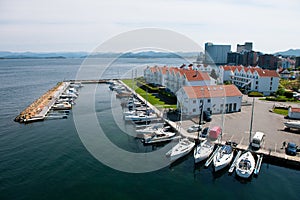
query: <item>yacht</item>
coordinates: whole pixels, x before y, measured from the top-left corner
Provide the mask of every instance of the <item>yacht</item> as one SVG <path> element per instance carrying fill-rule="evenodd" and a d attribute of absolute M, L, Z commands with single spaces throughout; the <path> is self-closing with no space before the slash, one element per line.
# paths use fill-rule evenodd
<path fill-rule="evenodd" d="M 166 127 L 164 128 L 162 128 L 154 132 L 154 134 L 145 134 L 143 139 L 142 140 L 144 144 L 149 144 L 163 142 L 169 141 L 173 139 L 176 134 L 175 132 L 170 132 L 168 128 L 167 130 Z"/>
<path fill-rule="evenodd" d="M 170 157 L 170 161 L 172 162 L 188 154 L 193 148 L 195 144 L 192 142 L 187 138 L 182 138 L 184 139 L 180 139 L 178 144 L 175 145 L 170 151 L 166 153 L 167 154 L 165 155 Z"/>
<path fill-rule="evenodd" d="M 240 177 L 245 178 L 249 178 L 253 172 L 255 167 L 255 160 L 251 152 L 250 151 L 246 151 L 241 155 L 237 161 L 236 166 L 236 174 Z"/>
<path fill-rule="evenodd" d="M 218 171 L 222 169 L 228 165 L 229 165 L 233 158 L 233 150 L 231 145 L 223 145 L 216 154 L 213 159 L 213 163 L 215 171 Z"/>
<path fill-rule="evenodd" d="M 155 119 L 158 117 L 154 114 L 148 115 L 141 114 L 139 115 L 128 115 L 123 118 L 127 121 L 131 121 L 130 120 L 135 122 L 139 122 L 150 121 Z"/>
<path fill-rule="evenodd" d="M 201 162 L 202 161 L 208 158 L 213 151 L 214 147 L 214 144 L 209 140 L 205 140 L 203 141 L 195 147 L 194 152 L 194 159 L 195 163 Z"/>

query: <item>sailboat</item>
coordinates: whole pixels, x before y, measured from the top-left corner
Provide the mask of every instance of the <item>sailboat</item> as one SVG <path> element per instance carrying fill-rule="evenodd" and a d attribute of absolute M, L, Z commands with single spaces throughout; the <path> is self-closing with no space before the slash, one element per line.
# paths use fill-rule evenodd
<path fill-rule="evenodd" d="M 188 154 L 193 148 L 195 144 L 187 138 L 182 138 L 184 139 L 180 139 L 178 144 L 175 145 L 170 151 L 166 153 L 167 154 L 165 155 L 170 157 L 170 161 L 173 162 L 178 159 Z"/>
<path fill-rule="evenodd" d="M 226 167 L 232 161 L 233 157 L 233 149 L 231 145 L 223 145 L 216 154 L 213 159 L 213 163 L 215 171 L 218 171 Z"/>
<path fill-rule="evenodd" d="M 214 148 L 214 144 L 209 141 L 210 140 L 205 140 L 198 145 L 196 147 L 194 150 L 194 162 L 197 163 L 202 161 L 208 158 L 211 153 L 212 153 Z"/>
<path fill-rule="evenodd" d="M 199 142 L 198 143 L 194 150 L 194 162 L 197 163 L 202 161 L 208 158 L 209 156 L 212 152 L 214 148 L 214 144 L 211 143 L 210 140 L 207 139 L 199 143 L 200 135 L 200 130 L 198 133 L 198 140 L 195 142 Z M 200 107 L 199 124 L 200 125 L 201 125 L 202 117 L 203 105 L 203 101 L 201 101 Z"/>
<path fill-rule="evenodd" d="M 255 160 L 251 152 L 250 151 L 246 151 L 241 155 L 237 161 L 236 166 L 236 173 L 239 177 L 244 178 L 249 178 L 253 172 L 255 167 Z"/>
<path fill-rule="evenodd" d="M 255 160 L 251 152 L 249 151 L 245 151 L 240 157 L 237 161 L 236 166 L 236 173 L 239 177 L 244 178 L 249 178 L 253 172 L 255 167 Z M 254 106 L 254 101 L 255 99 L 253 97 L 253 102 L 252 109 L 250 127 L 249 142 L 251 145 L 251 137 L 253 120 Z"/>

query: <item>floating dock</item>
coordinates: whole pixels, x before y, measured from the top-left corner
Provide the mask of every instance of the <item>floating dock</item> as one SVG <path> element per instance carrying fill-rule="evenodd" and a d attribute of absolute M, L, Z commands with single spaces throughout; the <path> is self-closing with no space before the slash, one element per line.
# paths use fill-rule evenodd
<path fill-rule="evenodd" d="M 254 171 L 254 175 L 258 175 L 260 171 L 262 161 L 263 157 L 263 155 L 257 155 L 258 158 L 256 164 Z"/>
<path fill-rule="evenodd" d="M 237 161 L 239 158 L 242 152 L 243 151 L 239 150 L 235 158 L 228 171 L 230 173 L 232 173 L 234 171 Z"/>

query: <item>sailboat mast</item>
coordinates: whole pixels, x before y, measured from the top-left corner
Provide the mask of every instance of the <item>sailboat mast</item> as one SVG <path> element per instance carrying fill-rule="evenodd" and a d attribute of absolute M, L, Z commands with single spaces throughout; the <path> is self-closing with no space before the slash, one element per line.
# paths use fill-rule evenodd
<path fill-rule="evenodd" d="M 249 139 L 249 143 L 251 143 L 252 130 L 253 120 L 254 106 L 254 102 L 255 98 L 253 96 L 252 110 L 251 116 L 250 127 Z"/>

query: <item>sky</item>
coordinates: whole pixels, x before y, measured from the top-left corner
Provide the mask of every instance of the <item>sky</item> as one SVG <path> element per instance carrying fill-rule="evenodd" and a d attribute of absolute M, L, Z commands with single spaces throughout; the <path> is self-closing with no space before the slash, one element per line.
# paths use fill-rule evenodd
<path fill-rule="evenodd" d="M 300 28 L 299 24 L 300 14 L 299 10 L 300 6 L 300 0 L 245 0 L 148 0 L 48 0 L 0 0 L 0 51 L 10 51 L 21 52 L 25 51 L 42 52 L 53 52 L 82 51 L 91 52 L 99 45 L 117 35 L 133 30 L 145 28 L 154 28 L 165 29 L 177 32 L 191 39 L 204 48 L 204 42 L 212 42 L 216 44 L 232 44 L 231 50 L 236 52 L 236 45 L 246 42 L 253 42 L 254 50 L 266 53 L 272 53 L 292 49 L 300 48 Z"/>

